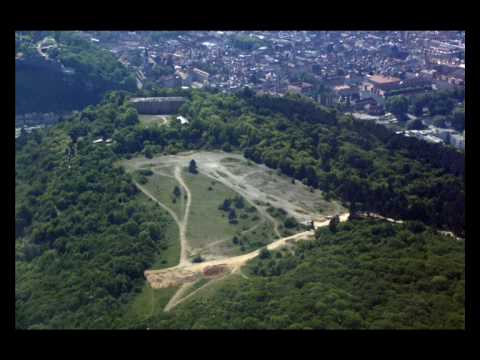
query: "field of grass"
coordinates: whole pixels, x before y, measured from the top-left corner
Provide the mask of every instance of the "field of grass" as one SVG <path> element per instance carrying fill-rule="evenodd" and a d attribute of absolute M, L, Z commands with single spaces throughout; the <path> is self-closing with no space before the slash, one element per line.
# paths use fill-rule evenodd
<path fill-rule="evenodd" d="M 168 225 L 164 234 L 164 237 L 167 241 L 153 265 L 151 267 L 152 271 L 153 270 L 161 269 L 175 266 L 179 263 L 180 257 L 180 246 L 178 225 L 176 223 L 172 218 Z"/>
<path fill-rule="evenodd" d="M 183 216 L 185 208 L 185 201 L 184 197 L 185 193 L 184 189 L 179 185 L 177 181 L 173 178 L 161 175 L 155 174 L 148 177 L 148 183 L 143 186 L 157 199 L 168 207 L 173 210 L 180 220 L 183 219 Z M 177 198 L 175 203 L 171 200 L 174 198 L 173 191 L 175 186 L 179 186 L 181 191 L 181 195 Z"/>
<path fill-rule="evenodd" d="M 244 210 L 235 208 L 237 216 L 238 224 L 229 224 L 228 212 L 217 209 L 226 198 L 232 199 L 239 194 L 224 185 L 201 174 L 193 175 L 185 171 L 182 175 L 192 194 L 192 198 L 187 231 L 187 237 L 193 248 L 201 248 L 213 242 L 217 242 L 220 240 L 226 240 L 230 241 L 236 233 L 252 227 L 261 220 L 256 212 L 248 213 L 245 209 L 250 206 L 246 201 Z"/>
<path fill-rule="evenodd" d="M 269 244 L 276 239 L 275 233 L 273 231 L 273 226 L 270 221 L 265 220 L 252 230 L 243 232 L 236 234 L 238 240 L 235 244 L 231 239 L 225 246 L 229 247 L 232 255 L 239 255 L 244 254 L 262 247 Z"/>
<path fill-rule="evenodd" d="M 139 120 L 141 126 L 145 127 L 149 127 L 159 125 L 157 126 L 166 125 L 169 121 L 169 115 L 149 115 L 143 114 L 138 116 Z"/>
<path fill-rule="evenodd" d="M 196 294 L 178 305 L 173 311 L 180 309 L 193 301 L 198 301 L 200 298 L 208 301 L 209 298 L 215 296 L 219 288 L 221 288 L 227 283 L 236 285 L 242 282 L 249 281 L 245 279 L 238 273 L 232 273 L 220 279 L 215 279 L 215 281 L 207 286 L 198 291 Z M 208 280 L 201 285 L 197 286 L 198 288 L 203 285 L 213 280 Z M 190 288 L 190 292 L 192 291 Z"/>
<path fill-rule="evenodd" d="M 210 282 L 211 280 L 211 279 L 203 277 L 198 280 L 191 286 L 185 292 L 182 297 L 186 297 L 187 296 L 204 285 Z"/>
<path fill-rule="evenodd" d="M 125 315 L 125 319 L 136 319 L 143 320 L 162 313 L 165 306 L 178 289 L 178 287 L 173 288 L 153 289 L 146 282 L 140 293 L 134 298 Z"/>

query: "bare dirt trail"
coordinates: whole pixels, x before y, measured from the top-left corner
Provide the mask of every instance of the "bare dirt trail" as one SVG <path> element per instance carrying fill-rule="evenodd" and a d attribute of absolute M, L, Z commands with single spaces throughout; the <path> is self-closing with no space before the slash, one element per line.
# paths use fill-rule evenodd
<path fill-rule="evenodd" d="M 247 229 L 240 232 L 240 235 L 243 235 L 253 231 L 257 228 L 264 223 L 264 219 L 261 220 L 263 221 L 261 221 L 255 225 Z"/>
<path fill-rule="evenodd" d="M 192 198 L 190 190 L 184 181 L 181 175 L 181 170 L 180 166 L 176 166 L 174 172 L 174 177 L 180 184 L 184 189 L 187 195 L 186 204 L 183 219 L 180 225 L 180 234 L 181 248 L 180 265 L 191 263 L 188 260 L 188 251 L 189 247 L 187 242 L 186 231 L 187 233 L 188 220 Z"/>
<path fill-rule="evenodd" d="M 244 264 L 259 255 L 260 249 L 238 256 L 227 258 L 219 258 L 200 263 L 193 263 L 188 260 L 189 246 L 187 239 L 187 229 L 192 197 L 191 191 L 182 177 L 181 168 L 187 166 L 192 154 L 185 153 L 181 155 L 170 155 L 154 161 L 145 159 L 137 160 L 131 165 L 133 169 L 145 166 L 154 166 L 171 167 L 174 175 L 169 175 L 160 170 L 164 176 L 169 176 L 175 179 L 184 189 L 186 196 L 186 201 L 183 219 L 179 219 L 175 212 L 157 199 L 146 189 L 139 184 L 135 183 L 142 192 L 157 203 L 171 215 L 179 227 L 181 251 L 179 264 L 168 269 L 144 271 L 144 275 L 152 288 L 180 287 L 167 304 L 164 311 L 168 311 L 181 302 L 190 297 L 205 286 L 211 283 L 211 281 L 182 298 L 186 291 L 199 279 L 204 276 L 213 268 L 217 267 L 222 268 L 220 278 L 224 278 L 228 274 L 239 271 Z M 263 218 L 273 224 L 273 229 L 278 239 L 266 246 L 270 251 L 299 240 L 312 239 L 315 231 L 311 230 L 282 238 L 279 229 L 279 222 L 266 211 L 265 205 L 256 205 L 257 200 L 266 204 L 273 201 L 273 205 L 283 207 L 289 214 L 298 216 L 298 209 L 302 210 L 300 217 L 321 220 L 314 223 L 316 227 L 327 226 L 329 222 L 321 213 L 312 213 L 302 206 L 306 198 L 310 198 L 311 194 L 301 196 L 292 200 L 286 196 L 286 189 L 280 190 L 276 183 L 273 187 L 274 194 L 268 189 L 262 189 L 263 183 L 271 181 L 269 176 L 263 177 L 266 170 L 260 171 L 257 164 L 251 168 L 240 169 L 231 167 L 221 161 L 227 158 L 245 161 L 241 155 L 233 154 L 206 152 L 195 153 L 195 159 L 202 165 L 201 172 L 205 175 L 219 182 L 243 196 L 247 203 L 256 208 Z M 348 218 L 348 214 L 342 214 L 339 220 L 344 221 Z M 255 226 L 245 232 L 255 230 Z M 305 190 L 300 187 L 300 192 Z"/>
<path fill-rule="evenodd" d="M 250 260 L 254 258 L 260 254 L 260 249 L 238 256 L 199 263 L 184 265 L 180 265 L 166 269 L 145 271 L 145 276 L 147 280 L 152 288 L 160 288 L 183 285 L 172 298 L 167 305 L 164 311 L 168 311 L 185 299 L 181 296 L 189 286 L 202 277 L 206 270 L 216 267 L 222 267 L 225 273 L 231 273 L 237 271 Z M 282 238 L 266 246 L 268 250 L 274 250 L 291 243 L 301 240 L 306 240 L 314 238 L 314 230 L 310 230 L 290 236 Z M 331 220 L 327 220 L 320 222 L 314 222 L 315 228 L 327 226 Z M 340 222 L 348 221 L 349 213 L 340 214 Z"/>
<path fill-rule="evenodd" d="M 282 236 L 279 231 L 279 225 L 278 221 L 271 216 L 267 211 L 262 208 L 258 206 L 255 207 L 263 214 L 261 215 L 265 216 L 273 225 L 273 229 L 278 238 L 281 238 Z"/>
<path fill-rule="evenodd" d="M 193 286 L 194 282 L 187 282 L 182 285 L 170 299 L 168 303 L 166 305 L 164 309 L 167 313 L 171 309 L 178 304 L 178 302 L 182 300 L 181 296 L 192 286 Z M 186 297 L 182 298 L 185 299 Z"/>
<path fill-rule="evenodd" d="M 180 229 L 181 223 L 174 211 L 172 210 L 154 197 L 148 190 L 136 182 L 134 182 L 134 183 L 140 191 L 142 191 L 145 195 L 151 199 L 159 205 L 171 215 L 179 227 Z"/>
<path fill-rule="evenodd" d="M 184 294 L 186 290 L 188 290 L 195 283 L 192 283 L 184 284 L 188 286 L 183 288 L 183 290 L 180 294 L 180 290 L 170 299 L 169 303 L 165 306 L 164 311 L 168 312 L 172 309 L 178 305 L 191 297 L 201 290 L 215 282 L 219 280 L 221 278 L 216 278 L 218 279 L 213 279 L 210 281 L 204 284 L 187 295 L 183 297 L 179 297 Z M 178 296 L 176 295 L 179 294 Z"/>
<path fill-rule="evenodd" d="M 218 266 L 224 267 L 226 275 L 238 272 L 243 278 L 248 279 L 246 275 L 241 272 L 241 267 L 250 260 L 256 257 L 260 254 L 260 248 L 247 254 L 224 259 L 214 260 L 197 264 L 193 264 L 185 268 L 188 275 L 188 282 L 183 284 L 179 291 L 174 295 L 164 309 L 167 312 L 171 310 L 176 306 L 191 297 L 201 289 L 213 282 L 213 280 L 202 286 L 186 296 L 182 298 L 181 295 L 192 285 L 198 280 L 207 269 Z M 314 230 L 310 230 L 286 237 L 267 245 L 267 250 L 274 250 L 300 240 L 314 239 Z M 154 287 L 165 285 L 156 282 L 155 275 L 162 277 L 162 272 L 167 275 L 169 268 L 164 271 L 149 272 L 146 276 L 149 281 L 151 286 Z M 327 226 L 331 220 L 324 221 L 315 223 L 315 228 Z M 344 213 L 339 216 L 341 222 L 347 221 L 350 213 Z M 179 278 L 180 282 L 183 280 Z M 175 271 L 172 267 L 171 270 Z M 196 276 L 192 274 L 197 274 Z"/>
<path fill-rule="evenodd" d="M 186 232 L 188 223 L 188 215 L 190 210 L 191 200 L 191 193 L 188 187 L 183 180 L 181 176 L 181 168 L 176 166 L 174 177 L 178 182 L 184 189 L 187 195 L 187 200 L 184 213 L 183 219 L 181 221 L 177 216 L 174 211 L 154 197 L 148 190 L 136 182 L 134 182 L 137 187 L 147 196 L 154 201 L 169 213 L 177 224 L 179 228 L 179 235 L 181 251 L 179 264 L 176 266 L 184 266 L 190 264 L 188 259 L 189 247 L 186 236 Z"/>

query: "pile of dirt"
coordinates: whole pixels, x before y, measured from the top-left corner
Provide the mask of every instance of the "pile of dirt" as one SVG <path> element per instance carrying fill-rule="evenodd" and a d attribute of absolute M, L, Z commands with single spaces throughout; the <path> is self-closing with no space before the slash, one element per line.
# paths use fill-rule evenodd
<path fill-rule="evenodd" d="M 190 271 L 185 269 L 173 269 L 170 271 L 164 271 L 160 272 L 150 271 L 145 271 L 144 275 L 152 288 L 164 288 L 175 287 L 184 284 L 188 282 L 192 282 L 197 280 L 200 274 L 197 272 Z"/>
<path fill-rule="evenodd" d="M 228 269 L 229 268 L 225 265 L 227 264 L 220 264 L 218 265 L 214 265 L 205 267 L 203 270 L 203 275 L 207 277 L 212 277 L 220 275 L 225 273 Z"/>

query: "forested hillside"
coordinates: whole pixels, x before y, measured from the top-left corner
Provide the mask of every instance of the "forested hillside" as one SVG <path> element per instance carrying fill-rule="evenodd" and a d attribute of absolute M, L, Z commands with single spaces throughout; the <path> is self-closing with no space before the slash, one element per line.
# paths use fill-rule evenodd
<path fill-rule="evenodd" d="M 383 127 L 343 117 L 301 97 L 276 98 L 255 96 L 247 91 L 236 96 L 202 91 L 148 90 L 142 95 L 182 95 L 190 98 L 180 111 L 191 121 L 187 126 L 175 121 L 169 126 L 141 127 L 135 110 L 127 104 L 128 92 L 110 92 L 98 106 L 89 106 L 74 116 L 49 129 L 21 135 L 16 141 L 16 324 L 18 328 L 98 328 L 123 327 L 122 314 L 144 283 L 143 271 L 149 268 L 166 243 L 165 227 L 170 218 L 138 192 L 129 175 L 114 165 L 115 161 L 139 153 L 149 155 L 196 149 L 218 149 L 243 152 L 247 158 L 263 163 L 343 201 L 351 209 L 372 210 L 391 217 L 415 220 L 463 235 L 465 226 L 464 155 L 451 149 L 397 136 Z M 197 299 L 170 318 L 152 318 L 149 322 L 138 321 L 135 326 L 168 327 L 197 327 L 392 328 L 458 328 L 463 326 L 463 243 L 437 234 L 420 223 L 413 226 L 357 222 L 341 226 L 337 233 L 322 232 L 319 240 L 300 247 L 294 253 L 256 261 L 248 267 L 252 282 L 225 284 L 208 300 Z M 91 144 L 98 137 L 113 137 L 113 144 Z"/>
<path fill-rule="evenodd" d="M 267 96 L 257 97 L 246 91 L 238 96 L 193 91 L 189 102 L 180 110 L 190 121 L 190 125 L 182 127 L 178 124 L 169 127 L 124 129 L 116 134 L 116 152 L 124 154 L 146 151 L 150 153 L 173 152 L 188 149 L 204 148 L 242 151 L 247 158 L 267 165 L 314 187 L 318 187 L 329 195 L 342 199 L 351 210 L 360 209 L 378 212 L 390 217 L 417 220 L 453 231 L 463 237 L 465 225 L 464 154 L 452 148 L 398 135 L 380 125 L 337 115 L 333 109 L 322 108 L 308 99 L 292 96 L 277 98 Z M 164 93 L 152 91 L 147 94 L 153 96 Z"/>
<path fill-rule="evenodd" d="M 377 221 L 353 221 L 339 226 L 333 233 L 327 227 L 317 233 L 317 240 L 303 242 L 291 249 L 266 252 L 264 256 L 254 260 L 242 271 L 244 275 L 233 275 L 205 289 L 195 297 L 181 305 L 171 314 L 164 314 L 136 323 L 136 327 L 195 329 L 464 329 L 464 243 L 438 234 L 416 222 L 398 225 Z"/>
<path fill-rule="evenodd" d="M 83 122 L 88 129 L 88 120 L 79 117 L 48 130 L 22 134 L 16 144 L 15 210 L 16 232 L 16 328 L 112 328 L 113 323 L 123 312 L 124 307 L 144 284 L 143 271 L 151 266 L 167 241 L 164 235 L 165 226 L 172 219 L 139 192 L 123 169 L 113 165 L 116 157 L 109 146 L 92 144 L 92 133 L 82 132 L 78 126 Z M 98 107 L 94 114 L 117 128 L 123 127 L 132 110 L 126 107 L 116 107 L 110 103 Z M 136 116 L 134 111 L 130 120 L 136 121 Z"/>
<path fill-rule="evenodd" d="M 80 37 L 74 32 L 18 32 L 16 36 L 16 113 L 37 112 L 50 112 L 74 110 L 80 110 L 87 105 L 98 103 L 106 92 L 110 90 L 135 90 L 136 84 L 134 76 L 109 52 Z M 42 40 L 46 42 L 44 53 L 48 59 L 41 56 L 37 48 Z"/>

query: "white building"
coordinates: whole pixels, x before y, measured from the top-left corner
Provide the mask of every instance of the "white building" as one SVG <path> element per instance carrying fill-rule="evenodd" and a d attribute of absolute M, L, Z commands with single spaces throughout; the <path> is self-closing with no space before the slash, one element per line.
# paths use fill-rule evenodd
<path fill-rule="evenodd" d="M 189 120 L 182 116 L 177 116 L 176 118 L 179 122 L 180 120 L 181 125 L 186 124 L 190 123 L 189 122 Z"/>

